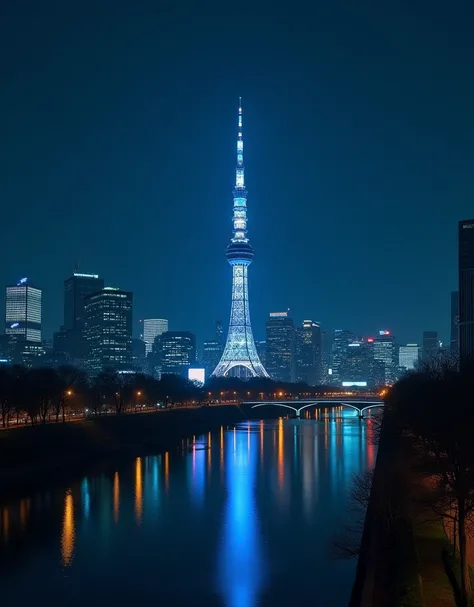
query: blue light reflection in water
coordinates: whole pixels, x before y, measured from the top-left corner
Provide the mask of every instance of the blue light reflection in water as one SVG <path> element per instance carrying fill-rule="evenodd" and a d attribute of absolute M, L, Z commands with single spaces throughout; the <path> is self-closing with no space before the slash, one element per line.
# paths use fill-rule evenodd
<path fill-rule="evenodd" d="M 251 432 L 249 427 L 246 431 L 235 431 L 226 437 L 226 486 L 228 494 L 225 509 L 223 529 L 218 559 L 219 587 L 227 607 L 251 607 L 257 604 L 258 597 L 263 581 L 263 566 L 258 525 L 258 512 L 255 501 L 255 486 L 259 449 L 259 434 Z"/>

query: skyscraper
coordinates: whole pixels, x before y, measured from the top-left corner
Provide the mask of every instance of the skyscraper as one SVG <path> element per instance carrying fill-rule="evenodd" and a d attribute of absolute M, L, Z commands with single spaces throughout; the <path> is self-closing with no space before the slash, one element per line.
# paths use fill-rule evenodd
<path fill-rule="evenodd" d="M 168 331 L 163 333 L 159 339 L 160 343 L 161 374 L 178 374 L 187 377 L 187 373 L 189 368 L 196 364 L 196 341 L 194 333 L 183 331 Z"/>
<path fill-rule="evenodd" d="M 42 302 L 42 291 L 29 283 L 27 278 L 23 278 L 15 285 L 10 285 L 6 287 L 6 303 L 5 326 L 5 333 L 8 337 L 9 341 L 16 341 L 41 342 Z"/>
<path fill-rule="evenodd" d="M 400 367 L 406 370 L 411 370 L 415 369 L 420 359 L 420 347 L 416 344 L 408 344 L 404 346 L 400 346 L 399 351 L 399 367 Z"/>
<path fill-rule="evenodd" d="M 334 332 L 334 336 L 332 346 L 332 373 L 330 377 L 330 383 L 336 386 L 342 386 L 342 380 L 343 382 L 342 373 L 349 344 L 353 342 L 355 338 L 354 334 L 350 331 L 346 330 L 336 329 Z"/>
<path fill-rule="evenodd" d="M 461 367 L 474 360 L 474 219 L 460 221 L 458 233 L 459 259 L 459 348 Z"/>
<path fill-rule="evenodd" d="M 438 333 L 437 331 L 424 331 L 423 336 L 422 355 L 423 361 L 428 362 L 432 361 L 438 357 L 440 352 L 440 345 Z"/>
<path fill-rule="evenodd" d="M 339 373 L 341 380 L 342 387 L 367 387 L 371 385 L 371 358 L 372 350 L 371 345 L 361 340 L 353 339 L 347 346 L 345 355 Z"/>
<path fill-rule="evenodd" d="M 64 281 L 64 323 L 61 331 L 66 334 L 61 336 L 56 336 L 56 339 L 62 339 L 64 344 L 64 350 L 70 358 L 75 361 L 83 361 L 87 356 L 87 346 L 84 333 L 85 303 L 84 301 L 86 296 L 99 292 L 104 288 L 104 280 L 96 274 L 86 274 L 75 271 L 72 276 Z"/>
<path fill-rule="evenodd" d="M 385 385 L 393 385 L 397 378 L 396 365 L 396 345 L 394 336 L 387 330 L 380 330 L 378 337 L 375 338 L 373 344 L 373 360 L 383 363 L 385 371 Z"/>
<path fill-rule="evenodd" d="M 270 314 L 266 324 L 266 366 L 271 378 L 277 380 L 288 382 L 294 382 L 296 377 L 295 353 L 296 345 L 296 334 L 294 324 L 292 319 L 287 312 L 275 312 Z"/>
<path fill-rule="evenodd" d="M 458 353 L 459 349 L 459 292 L 454 290 L 451 294 L 451 319 L 450 342 L 450 349 L 452 353 Z"/>
<path fill-rule="evenodd" d="M 247 237 L 247 191 L 245 187 L 243 155 L 243 116 L 241 102 L 239 98 L 237 153 L 236 181 L 233 193 L 233 236 L 226 252 L 227 259 L 232 268 L 233 275 L 231 312 L 228 335 L 223 354 L 219 363 L 213 372 L 213 376 L 220 376 L 233 375 L 241 377 L 257 376 L 269 377 L 258 356 L 255 345 L 250 321 L 248 291 L 248 268 L 252 261 L 254 252 Z"/>
<path fill-rule="evenodd" d="M 320 325 L 310 320 L 305 320 L 300 328 L 297 329 L 296 338 L 296 380 L 300 382 L 304 382 L 311 386 L 319 384 L 321 380 L 321 332 Z"/>
<path fill-rule="evenodd" d="M 143 339 L 145 343 L 146 349 L 146 354 L 149 354 L 152 350 L 154 342 L 157 336 L 161 335 L 168 330 L 168 320 L 166 319 L 152 318 L 154 319 L 143 319 Z"/>
<path fill-rule="evenodd" d="M 202 356 L 202 363 L 206 371 L 206 376 L 210 375 L 216 367 L 220 360 L 222 355 L 222 347 L 221 343 L 216 339 L 204 341 L 203 345 Z"/>
<path fill-rule="evenodd" d="M 104 368 L 111 368 L 117 370 L 132 370 L 133 366 L 132 343 L 132 293 L 123 291 L 117 288 L 105 287 L 102 291 L 86 296 L 84 300 L 85 307 L 84 312 L 85 321 L 84 326 L 84 333 L 88 351 L 87 366 L 91 372 L 98 373 Z"/>

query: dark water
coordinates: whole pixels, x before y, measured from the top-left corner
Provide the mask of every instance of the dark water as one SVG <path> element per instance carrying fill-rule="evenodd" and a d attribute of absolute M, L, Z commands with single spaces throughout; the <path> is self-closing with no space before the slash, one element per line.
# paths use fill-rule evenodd
<path fill-rule="evenodd" d="M 347 605 L 356 563 L 331 559 L 331 538 L 345 520 L 352 475 L 374 464 L 375 453 L 368 436 L 373 431 L 371 420 L 360 422 L 349 412 L 337 412 L 312 414 L 319 420 L 254 421 L 197 438 L 182 449 L 105 467 L 103 472 L 0 506 L 0 586 L 3 605 L 50 605 L 87 606 L 98 605 L 221 606 L 232 607 L 313 605 L 326 607 Z"/>

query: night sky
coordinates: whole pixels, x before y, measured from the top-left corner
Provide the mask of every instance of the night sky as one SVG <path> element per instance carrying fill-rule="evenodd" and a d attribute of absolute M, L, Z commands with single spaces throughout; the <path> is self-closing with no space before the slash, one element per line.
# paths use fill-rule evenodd
<path fill-rule="evenodd" d="M 470 2 L 335 2 L 273 3 L 239 3 L 134 1 L 58 2 L 5 2 L 1 10 L 0 179 L 2 261 L 0 268 L 0 286 L 26 276 L 43 289 L 44 336 L 48 336 L 62 324 L 63 282 L 78 261 L 81 272 L 99 273 L 109 285 L 133 291 L 135 318 L 166 317 L 172 329 L 193 330 L 201 340 L 213 336 L 215 319 L 229 322 L 231 270 L 223 254 L 230 238 L 238 95 L 243 96 L 246 181 L 249 192 L 249 236 L 256 252 L 250 271 L 250 306 L 256 338 L 263 338 L 267 313 L 291 308 L 296 323 L 307 317 L 321 322 L 323 328 L 349 328 L 364 336 L 389 327 L 401 342 L 419 341 L 423 330 L 439 330 L 443 340 L 449 339 L 450 291 L 457 287 L 457 220 L 474 216 L 474 5 Z"/>

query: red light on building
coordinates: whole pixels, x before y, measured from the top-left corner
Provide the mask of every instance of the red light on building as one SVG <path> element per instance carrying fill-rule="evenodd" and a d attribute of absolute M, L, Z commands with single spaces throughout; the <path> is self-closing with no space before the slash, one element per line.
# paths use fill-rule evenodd
<path fill-rule="evenodd" d="M 368 343 L 372 343 L 374 342 L 374 338 L 370 337 L 368 339 L 367 337 L 367 341 Z"/>

